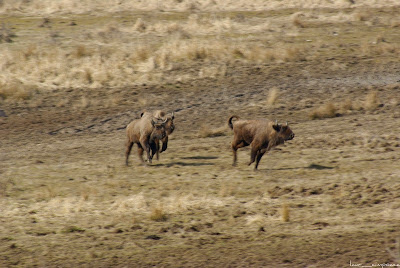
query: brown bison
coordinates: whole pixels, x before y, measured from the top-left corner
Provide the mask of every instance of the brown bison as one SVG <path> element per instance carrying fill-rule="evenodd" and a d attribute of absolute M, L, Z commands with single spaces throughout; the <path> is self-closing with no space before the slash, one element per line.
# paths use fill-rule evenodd
<path fill-rule="evenodd" d="M 229 118 L 228 123 L 229 127 L 234 130 L 234 137 L 232 142 L 233 158 L 233 165 L 236 165 L 237 157 L 237 149 L 250 145 L 251 145 L 251 157 L 248 165 L 251 165 L 255 160 L 255 168 L 256 170 L 263 155 L 274 147 L 284 143 L 285 141 L 293 139 L 295 135 L 287 124 L 283 125 L 265 119 L 257 120 L 242 120 L 237 116 L 234 115 Z M 231 121 L 235 118 L 234 122 Z"/>
<path fill-rule="evenodd" d="M 155 139 L 152 148 L 154 148 L 152 155 L 156 154 L 156 158 L 158 161 L 159 157 L 159 153 L 160 153 L 166 150 L 168 145 L 168 135 L 172 134 L 175 128 L 175 126 L 173 121 L 175 117 L 173 112 L 169 114 L 165 113 L 166 112 L 159 110 L 157 110 L 153 112 L 143 112 L 140 117 L 146 117 L 148 121 L 149 120 L 154 117 L 155 118 L 166 121 L 165 123 L 165 127 L 166 135 L 163 139 L 161 139 L 162 143 L 162 147 L 160 150 L 160 145 L 159 143 L 160 139 Z"/>
<path fill-rule="evenodd" d="M 151 154 L 151 151 L 155 151 L 154 145 L 154 141 L 157 140 L 162 139 L 166 137 L 165 125 L 167 120 L 161 120 L 154 118 L 148 118 L 148 115 L 141 118 L 134 120 L 127 126 L 126 131 L 127 136 L 125 157 L 126 155 L 126 165 L 128 165 L 128 160 L 133 144 L 136 143 L 138 147 L 138 153 L 140 161 L 144 164 L 143 157 L 143 151 L 146 150 L 149 163 L 153 162 L 152 161 L 153 154 Z"/>

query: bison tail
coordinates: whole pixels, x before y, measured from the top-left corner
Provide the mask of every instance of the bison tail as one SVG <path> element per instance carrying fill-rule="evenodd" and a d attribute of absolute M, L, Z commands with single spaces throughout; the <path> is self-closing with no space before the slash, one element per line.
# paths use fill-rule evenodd
<path fill-rule="evenodd" d="M 235 115 L 234 115 L 230 117 L 228 121 L 228 125 L 232 130 L 233 128 L 233 124 L 232 121 L 234 117 L 236 119 L 239 120 L 239 117 Z"/>

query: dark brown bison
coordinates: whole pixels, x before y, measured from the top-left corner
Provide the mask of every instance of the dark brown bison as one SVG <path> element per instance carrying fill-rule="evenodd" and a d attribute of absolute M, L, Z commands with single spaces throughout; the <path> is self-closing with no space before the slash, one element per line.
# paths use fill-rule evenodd
<path fill-rule="evenodd" d="M 256 170 L 263 155 L 274 147 L 284 143 L 285 141 L 293 139 L 295 135 L 287 124 L 283 125 L 265 119 L 255 120 L 242 120 L 237 116 L 234 115 L 229 118 L 228 123 L 229 127 L 234 130 L 234 137 L 232 142 L 233 158 L 233 165 L 236 165 L 237 159 L 237 149 L 250 145 L 251 145 L 251 157 L 248 165 L 251 165 L 255 160 L 255 168 Z M 235 118 L 234 122 L 231 121 Z"/>
<path fill-rule="evenodd" d="M 165 127 L 166 120 L 161 120 L 154 118 L 150 119 L 146 116 L 139 119 L 134 120 L 127 126 L 126 131 L 127 136 L 125 157 L 126 155 L 126 165 L 128 165 L 128 160 L 133 144 L 136 143 L 138 147 L 138 153 L 140 161 L 144 164 L 143 157 L 143 151 L 146 150 L 149 163 L 153 162 L 152 161 L 153 154 L 151 154 L 151 151 L 155 151 L 154 145 L 154 141 L 158 139 L 159 140 L 165 138 L 166 134 Z"/>

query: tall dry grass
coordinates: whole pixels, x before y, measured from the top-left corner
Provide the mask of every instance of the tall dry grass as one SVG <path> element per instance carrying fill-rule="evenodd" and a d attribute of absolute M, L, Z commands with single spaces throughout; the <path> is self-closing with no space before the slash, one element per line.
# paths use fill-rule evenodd
<path fill-rule="evenodd" d="M 227 11 L 242 10 L 249 11 L 272 10 L 294 8 L 331 8 L 380 7 L 384 6 L 389 7 L 400 5 L 397 0 L 385 0 L 377 1 L 373 0 L 355 1 L 342 0 L 338 1 L 302 0 L 297 1 L 293 0 L 286 1 L 274 0 L 264 1 L 266 0 L 254 0 L 250 3 L 243 0 L 214 0 L 210 1 L 174 0 L 163 0 L 165 1 L 153 0 L 142 1 L 114 0 L 110 1 L 106 0 L 61 0 L 57 1 L 47 0 L 33 0 L 29 1 L 21 0 L 3 0 L 0 9 L 0 13 L 7 14 L 17 13 L 31 15 L 56 14 L 54 13 L 79 14 L 96 11 L 97 13 L 102 12 L 118 12 L 130 10 L 147 11 L 185 11 L 189 12 L 208 11 Z"/>

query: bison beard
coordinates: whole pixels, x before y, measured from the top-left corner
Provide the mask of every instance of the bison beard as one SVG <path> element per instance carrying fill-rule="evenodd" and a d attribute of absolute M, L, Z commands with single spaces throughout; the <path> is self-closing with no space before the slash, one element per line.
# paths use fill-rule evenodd
<path fill-rule="evenodd" d="M 237 160 L 237 149 L 251 145 L 251 153 L 249 165 L 255 162 L 255 169 L 257 169 L 262 156 L 268 151 L 277 146 L 284 143 L 285 141 L 293 139 L 295 135 L 287 124 L 285 125 L 278 124 L 276 121 L 275 123 L 269 120 L 242 120 L 237 116 L 234 115 L 229 118 L 228 125 L 234 132 L 234 137 L 232 142 L 233 158 L 233 164 L 235 167 Z M 233 122 L 231 121 L 237 119 Z"/>

